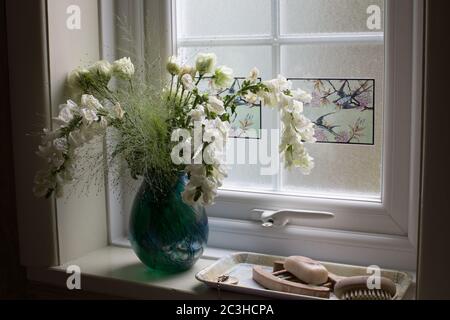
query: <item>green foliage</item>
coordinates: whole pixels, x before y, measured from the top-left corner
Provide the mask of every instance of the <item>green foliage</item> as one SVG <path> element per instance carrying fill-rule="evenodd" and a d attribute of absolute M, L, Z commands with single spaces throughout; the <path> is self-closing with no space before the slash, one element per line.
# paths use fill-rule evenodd
<path fill-rule="evenodd" d="M 124 119 L 113 124 L 114 128 L 118 130 L 120 138 L 114 148 L 113 157 L 122 157 L 127 163 L 131 176 L 135 179 L 142 177 L 147 180 L 147 184 L 155 193 L 164 192 L 177 180 L 179 169 L 173 164 L 170 156 L 172 145 L 170 138 L 172 130 L 170 111 L 167 102 L 158 90 L 147 85 L 142 85 L 138 86 L 134 86 L 132 90 L 127 89 L 119 90 L 117 96 L 125 113 Z"/>

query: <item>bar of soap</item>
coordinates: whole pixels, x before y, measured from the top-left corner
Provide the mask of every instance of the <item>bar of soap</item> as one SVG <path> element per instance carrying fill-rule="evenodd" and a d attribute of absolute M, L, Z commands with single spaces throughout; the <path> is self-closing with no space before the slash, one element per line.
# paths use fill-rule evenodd
<path fill-rule="evenodd" d="M 326 283 L 328 279 L 328 272 L 326 268 L 318 262 L 306 257 L 298 256 L 292 256 L 288 257 L 284 263 L 284 268 L 289 272 L 305 283 L 313 285 L 320 285 Z"/>

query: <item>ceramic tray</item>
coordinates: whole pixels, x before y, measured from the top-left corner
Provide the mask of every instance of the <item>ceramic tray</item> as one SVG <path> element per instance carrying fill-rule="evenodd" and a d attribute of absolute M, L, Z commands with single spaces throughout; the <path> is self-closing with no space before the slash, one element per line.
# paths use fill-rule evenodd
<path fill-rule="evenodd" d="M 220 290 L 224 290 L 247 294 L 279 299 L 303 299 L 328 300 L 321 298 L 274 291 L 265 289 L 252 279 L 252 269 L 254 265 L 258 265 L 266 267 L 268 272 L 272 271 L 274 261 L 286 259 L 284 257 L 250 253 L 237 253 L 221 259 L 196 274 L 197 279 L 212 288 L 218 289 L 219 284 Z M 412 282 L 412 278 L 408 273 L 391 270 L 381 269 L 381 275 L 390 279 L 397 285 L 397 292 L 396 299 L 402 299 Z M 326 267 L 328 271 L 340 276 L 349 276 L 368 275 L 365 267 L 356 266 L 325 262 L 320 262 Z M 224 284 L 225 283 L 218 284 L 217 280 L 221 275 L 226 275 L 236 277 L 239 281 L 238 285 Z M 336 296 L 331 293 L 329 300 L 336 300 Z"/>

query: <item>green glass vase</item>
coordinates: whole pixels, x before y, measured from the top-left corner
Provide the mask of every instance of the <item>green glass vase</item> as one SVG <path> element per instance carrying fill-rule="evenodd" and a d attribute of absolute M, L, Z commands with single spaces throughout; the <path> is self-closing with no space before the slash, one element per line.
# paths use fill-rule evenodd
<path fill-rule="evenodd" d="M 187 182 L 187 175 L 180 175 L 176 182 L 167 192 L 155 194 L 146 182 L 144 181 L 135 197 L 130 218 L 129 231 L 129 239 L 136 254 L 143 263 L 151 269 L 171 273 L 183 271 L 192 267 L 202 254 L 208 238 L 208 220 L 203 206 L 191 206 L 184 203 L 181 196 Z"/>

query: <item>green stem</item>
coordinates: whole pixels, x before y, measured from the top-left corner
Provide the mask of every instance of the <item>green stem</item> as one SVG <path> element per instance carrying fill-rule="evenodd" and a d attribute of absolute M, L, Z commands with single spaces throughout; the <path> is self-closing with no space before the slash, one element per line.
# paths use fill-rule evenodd
<path fill-rule="evenodd" d="M 232 97 L 224 106 L 226 109 L 230 103 L 235 100 L 236 97 L 241 96 L 242 93 L 248 91 L 252 89 L 256 89 L 259 88 L 260 84 L 253 84 L 255 85 L 250 85 L 243 87 L 235 94 Z"/>
<path fill-rule="evenodd" d="M 183 99 L 183 98 L 185 91 L 184 86 L 181 92 L 181 95 L 179 103 L 179 106 L 178 107 L 182 108 L 183 104 L 182 105 Z"/>
<path fill-rule="evenodd" d="M 129 80 L 130 88 L 130 89 L 133 94 L 134 90 L 132 80 L 131 79 Z"/>
<path fill-rule="evenodd" d="M 168 101 L 172 100 L 171 99 L 173 89 L 174 79 L 174 75 L 172 75 L 171 78 L 170 93 L 169 91 Z"/>
<path fill-rule="evenodd" d="M 204 76 L 205 75 L 199 75 L 199 77 L 195 85 L 198 86 L 198 85 Z"/>

